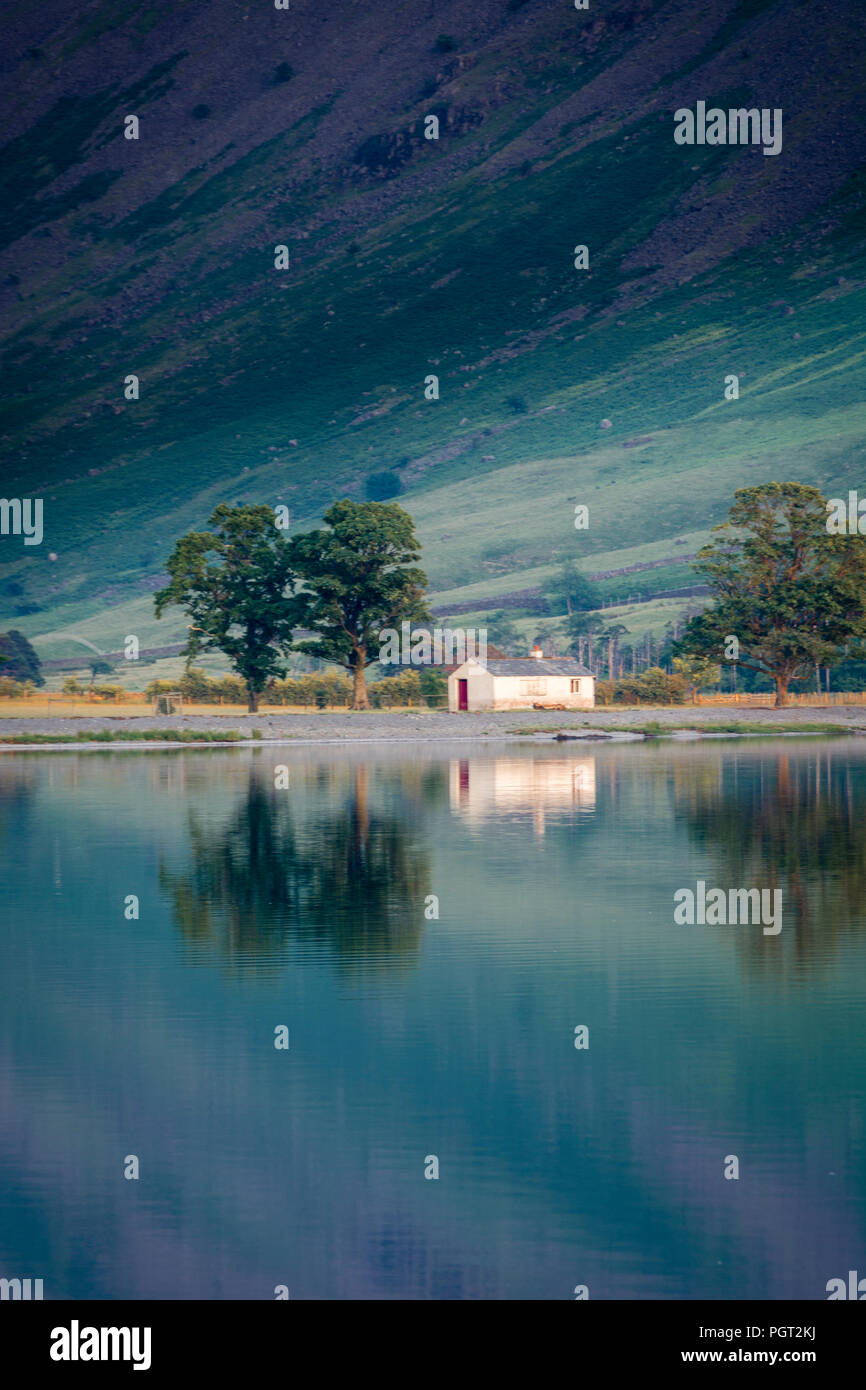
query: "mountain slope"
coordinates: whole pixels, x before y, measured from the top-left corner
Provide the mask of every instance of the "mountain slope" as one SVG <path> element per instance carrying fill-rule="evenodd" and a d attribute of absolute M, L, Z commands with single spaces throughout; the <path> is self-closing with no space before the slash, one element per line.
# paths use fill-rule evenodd
<path fill-rule="evenodd" d="M 336 494 L 362 495 L 369 474 L 391 471 L 418 522 L 433 587 L 451 597 L 490 578 L 519 590 L 527 574 L 572 554 L 590 570 L 633 564 L 648 542 L 696 542 L 725 512 L 734 486 L 782 475 L 841 490 L 857 486 L 864 411 L 863 52 L 866 16 L 855 3 L 615 0 L 582 12 L 546 0 L 380 4 L 294 0 L 289 11 L 217 0 L 157 0 L 128 17 L 102 3 L 5 6 L 3 168 L 18 194 L 1 219 L 5 495 L 45 497 L 45 543 L 0 538 L 0 621 L 37 635 L 103 616 L 106 648 L 123 638 L 121 604 L 154 589 L 172 541 L 224 499 L 287 500 L 298 526 L 311 524 Z M 777 158 L 752 147 L 680 147 L 673 142 L 674 110 L 696 103 L 783 108 L 785 141 Z M 590 530 L 574 532 L 574 502 L 590 504 Z M 740 376 L 740 400 L 723 399 L 727 374 Z M 573 247 L 589 246 L 590 270 L 574 269 Z M 140 377 L 140 400 L 123 399 L 128 374 Z M 139 140 L 123 139 L 126 115 L 139 116 Z M 424 140 L 425 116 L 440 119 L 439 141 Z M 290 269 L 274 269 L 274 246 L 288 246 Z M 423 383 L 436 373 L 441 398 L 426 401 Z"/>

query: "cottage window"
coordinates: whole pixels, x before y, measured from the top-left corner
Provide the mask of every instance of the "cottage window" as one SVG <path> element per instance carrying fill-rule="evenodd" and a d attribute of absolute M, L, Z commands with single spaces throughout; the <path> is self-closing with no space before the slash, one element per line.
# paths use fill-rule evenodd
<path fill-rule="evenodd" d="M 571 679 L 570 684 L 570 689 L 571 693 L 580 693 L 581 682 L 579 678 L 577 679 Z"/>
<path fill-rule="evenodd" d="M 520 695 L 545 695 L 547 691 L 547 681 L 543 679 L 528 679 L 520 681 Z"/>

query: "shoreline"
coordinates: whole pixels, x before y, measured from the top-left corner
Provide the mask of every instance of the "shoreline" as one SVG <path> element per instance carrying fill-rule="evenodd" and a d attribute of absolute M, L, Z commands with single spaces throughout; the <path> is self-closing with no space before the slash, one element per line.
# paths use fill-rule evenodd
<path fill-rule="evenodd" d="M 866 735 L 866 706 L 759 708 L 744 710 L 731 706 L 666 706 L 662 707 L 607 707 L 590 711 L 561 712 L 528 710 L 453 714 L 438 710 L 368 711 L 328 711 L 289 715 L 262 714 L 234 716 L 150 716 L 92 715 L 31 718 L 24 716 L 0 717 L 0 751 L 90 749 L 96 751 L 183 748 L 369 743 L 540 742 L 563 741 L 639 742 L 659 738 L 691 741 L 720 738 Z"/>

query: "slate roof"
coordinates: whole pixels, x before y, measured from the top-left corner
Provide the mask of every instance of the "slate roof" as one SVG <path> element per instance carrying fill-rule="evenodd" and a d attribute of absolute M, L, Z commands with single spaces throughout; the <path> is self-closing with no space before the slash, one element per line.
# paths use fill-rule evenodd
<path fill-rule="evenodd" d="M 480 663 L 494 676 L 518 676 L 522 677 L 549 676 L 591 677 L 593 673 L 585 666 L 573 659 L 549 659 L 524 658 L 520 659 L 489 660 Z"/>

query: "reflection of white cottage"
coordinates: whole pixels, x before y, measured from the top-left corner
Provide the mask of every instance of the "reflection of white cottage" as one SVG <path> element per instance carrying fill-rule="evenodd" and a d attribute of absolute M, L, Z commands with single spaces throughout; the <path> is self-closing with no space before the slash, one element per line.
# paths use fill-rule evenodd
<path fill-rule="evenodd" d="M 527 813 L 531 815 L 537 833 L 544 834 L 546 816 L 550 813 L 593 812 L 596 802 L 595 758 L 553 757 L 498 757 L 489 759 L 453 759 L 450 768 L 450 802 L 452 810 L 471 822 L 482 822 L 491 818 L 513 819 Z"/>
<path fill-rule="evenodd" d="M 589 669 L 573 659 L 544 659 L 540 649 L 535 647 L 532 658 L 518 659 L 492 659 L 470 658 L 448 676 L 449 712 L 543 708 L 590 709 L 595 705 L 595 678 Z"/>

